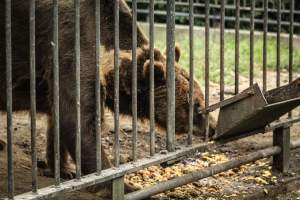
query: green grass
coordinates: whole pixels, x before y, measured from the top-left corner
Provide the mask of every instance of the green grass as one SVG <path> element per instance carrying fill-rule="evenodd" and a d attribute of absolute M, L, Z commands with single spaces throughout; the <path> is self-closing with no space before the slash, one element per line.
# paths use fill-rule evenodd
<path fill-rule="evenodd" d="M 234 84 L 235 49 L 235 34 L 227 32 L 229 33 L 225 33 L 225 84 Z M 205 52 L 205 39 L 203 30 L 197 30 L 194 34 L 195 75 L 198 80 L 204 80 Z M 212 30 L 210 34 L 210 80 L 217 83 L 219 82 L 220 50 L 220 39 L 219 32 Z M 247 78 L 249 77 L 250 56 L 249 35 L 247 34 L 241 34 L 240 39 L 240 75 Z M 189 38 L 188 29 L 178 29 L 175 34 L 176 42 L 180 46 L 181 52 L 181 56 L 180 63 L 187 71 L 189 67 Z M 261 76 L 263 59 L 263 40 L 262 35 L 255 36 L 254 63 L 254 73 L 255 77 Z M 276 70 L 276 37 L 270 36 L 268 39 L 267 58 L 268 62 L 267 63 L 268 70 Z M 166 33 L 164 27 L 155 27 L 155 47 L 163 51 L 166 49 Z M 282 72 L 288 68 L 289 54 L 289 45 L 288 38 L 282 38 L 281 45 L 281 66 Z M 293 70 L 300 71 L 300 42 L 298 38 L 294 44 L 294 63 Z M 147 35 L 148 32 L 147 26 L 143 25 L 143 29 Z"/>

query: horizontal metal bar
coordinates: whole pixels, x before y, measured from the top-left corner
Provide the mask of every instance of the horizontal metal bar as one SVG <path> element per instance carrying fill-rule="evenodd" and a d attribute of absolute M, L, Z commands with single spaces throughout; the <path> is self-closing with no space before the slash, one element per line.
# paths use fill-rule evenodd
<path fill-rule="evenodd" d="M 33 193 L 31 192 L 15 196 L 14 200 L 28 200 L 39 199 L 52 198 L 60 194 L 68 192 L 74 191 L 88 187 L 96 184 L 105 182 L 120 177 L 124 176 L 126 173 L 130 173 L 135 172 L 150 166 L 155 165 L 169 161 L 186 155 L 191 154 L 198 152 L 203 151 L 214 145 L 214 142 L 209 142 L 208 144 L 204 143 L 199 144 L 188 147 L 183 147 L 182 149 L 166 154 L 157 154 L 153 157 L 140 160 L 136 162 L 127 163 L 122 165 L 118 168 L 113 168 L 102 170 L 101 174 L 97 173 L 89 174 L 91 175 L 84 176 L 79 180 L 72 180 L 61 183 L 59 186 L 51 186 L 38 190 L 38 193 Z"/>
<path fill-rule="evenodd" d="M 157 184 L 135 192 L 126 195 L 125 198 L 127 200 L 133 200 L 144 199 L 160 193 L 186 184 L 197 181 L 201 179 L 209 177 L 228 170 L 257 160 L 278 154 L 281 150 L 281 148 L 277 146 L 273 147 L 270 147 L 238 158 L 207 168 L 179 177 L 174 178 L 170 180 L 163 182 Z"/>
<path fill-rule="evenodd" d="M 176 13 L 176 17 L 189 17 L 189 13 L 177 12 Z M 166 11 L 163 11 L 157 10 L 153 13 L 156 15 L 158 15 L 167 16 Z M 221 20 L 221 17 L 218 15 L 211 15 L 209 16 L 210 20 Z M 144 9 L 138 9 L 137 12 L 141 14 L 148 14 L 148 10 Z M 197 19 L 197 18 L 204 19 L 205 17 L 205 15 L 201 14 L 194 14 L 194 18 Z M 248 18 L 242 17 L 244 18 L 240 18 L 240 22 L 244 22 L 251 23 L 250 18 Z M 235 22 L 235 17 L 230 17 L 226 16 L 224 21 L 228 21 Z M 272 19 L 268 20 L 268 25 L 277 25 L 277 20 L 270 20 Z M 263 24 L 264 22 L 264 20 L 260 19 L 254 19 L 255 24 Z M 282 26 L 290 26 L 290 22 L 288 21 L 282 21 Z M 294 23 L 294 27 L 300 27 L 300 23 Z"/>
<path fill-rule="evenodd" d="M 178 6 L 189 6 L 188 2 L 176 2 L 175 5 Z M 225 9 L 230 10 L 236 10 L 235 5 L 228 5 L 228 3 L 225 7 Z M 203 3 L 194 3 L 194 7 L 200 7 L 204 8 L 205 6 L 205 4 Z M 210 7 L 216 9 L 221 9 L 221 5 L 211 4 L 210 3 Z M 249 7 L 243 6 L 239 9 L 241 9 L 241 11 L 249 11 L 252 9 Z M 150 2 L 147 0 L 141 0 L 137 2 L 140 4 L 147 4 Z M 155 1 L 156 4 L 159 4 L 166 5 L 166 1 Z M 256 12 L 262 12 L 263 10 L 263 8 L 257 7 L 255 9 Z M 283 14 L 286 13 L 288 14 L 291 11 L 287 9 L 283 9 L 285 10 L 282 10 Z M 269 12 L 277 12 L 277 10 L 275 9 L 269 9 Z M 300 11 L 298 10 L 294 13 L 296 14 L 300 14 Z M 131 0 L 127 0 L 127 2 L 132 2 Z"/>

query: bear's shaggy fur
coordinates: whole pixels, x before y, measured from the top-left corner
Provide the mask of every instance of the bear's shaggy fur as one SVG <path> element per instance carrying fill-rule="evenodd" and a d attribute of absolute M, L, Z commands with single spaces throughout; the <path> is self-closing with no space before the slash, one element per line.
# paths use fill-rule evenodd
<path fill-rule="evenodd" d="M 59 1 L 59 36 L 60 98 L 60 129 L 61 169 L 62 177 L 70 175 L 65 171 L 66 156 L 68 152 L 75 162 L 75 126 L 76 128 L 75 80 L 74 41 L 75 34 L 74 13 L 75 15 L 73 1 L 67 0 L 65 1 Z M 95 45 L 95 0 L 82 0 L 81 5 L 81 105 L 82 151 L 82 171 L 84 175 L 95 171 L 96 165 L 95 159 L 96 154 L 95 143 L 95 81 L 96 64 Z M 12 48 L 13 111 L 30 109 L 30 99 L 29 92 L 30 88 L 29 63 L 29 0 L 14 0 L 12 3 Z M 36 1 L 36 65 L 37 97 L 37 111 L 51 114 L 53 100 L 52 89 L 53 83 L 52 70 L 53 66 L 52 45 L 53 24 L 52 19 L 52 0 Z M 114 40 L 114 8 L 113 1 L 109 0 L 101 0 L 101 44 L 107 50 L 113 48 Z M 120 0 L 120 50 L 131 49 L 132 21 L 131 13 L 124 0 Z M 5 48 L 0 48 L 0 57 L 0 94 L 0 109 L 5 111 L 6 105 L 6 86 L 5 82 L 6 76 Z M 53 121 L 51 116 L 49 122 L 47 157 L 49 167 L 53 170 L 54 166 L 53 141 Z M 5 47 L 5 1 L 0 1 L 0 46 Z M 149 42 L 138 27 L 138 46 L 146 45 Z M 110 166 L 104 154 L 103 169 Z"/>
<path fill-rule="evenodd" d="M 59 1 L 59 46 L 60 116 L 60 131 L 61 177 L 69 177 L 69 172 L 66 167 L 68 153 L 76 163 L 75 148 L 76 118 L 75 83 L 74 39 L 75 35 L 74 14 L 74 6 L 71 0 Z M 81 7 L 81 98 L 82 166 L 82 174 L 88 174 L 94 172 L 96 168 L 95 101 L 95 75 L 96 69 L 95 40 L 95 0 L 81 0 Z M 12 26 L 13 106 L 13 111 L 28 110 L 30 106 L 29 87 L 29 0 L 13 0 L 12 5 Z M 46 113 L 51 116 L 53 104 L 53 88 L 52 35 L 53 30 L 52 19 L 52 0 L 37 1 L 36 10 L 36 53 L 37 111 Z M 124 0 L 120 0 L 120 45 L 121 53 L 120 83 L 121 113 L 130 115 L 131 87 L 131 52 L 126 50 L 131 49 L 132 19 L 130 12 Z M 114 42 L 114 33 L 113 0 L 101 0 L 101 43 L 108 52 L 103 56 L 102 71 L 105 81 L 101 84 L 103 101 L 107 98 L 106 105 L 113 110 L 113 97 L 111 93 L 113 86 L 113 77 L 111 73 L 113 68 L 112 50 Z M 148 40 L 138 27 L 138 47 L 140 47 L 138 58 L 138 75 L 139 115 L 140 119 L 148 117 L 149 65 L 149 50 L 143 47 L 148 45 Z M 166 61 L 165 57 L 156 49 L 155 54 L 155 82 L 156 120 L 160 126 L 165 127 L 166 115 L 166 88 L 165 83 Z M 176 121 L 180 122 L 183 119 L 187 119 L 188 107 L 188 74 L 176 64 Z M 0 109 L 5 111 L 6 97 L 5 70 L 5 48 L 1 48 L 0 55 L 0 104 Z M 49 120 L 47 155 L 47 161 L 50 169 L 54 171 L 53 129 L 54 125 L 52 116 Z M 5 1 L 0 1 L 0 46 L 5 47 Z M 196 110 L 203 105 L 203 95 L 199 86 L 195 81 L 195 88 Z M 196 128 L 203 125 L 203 117 L 196 112 L 195 117 Z M 176 123 L 176 132 L 187 132 L 186 124 Z M 102 148 L 103 169 L 111 166 Z M 109 91 L 107 95 L 103 95 L 105 91 Z M 210 127 L 214 128 L 214 121 Z"/>
<path fill-rule="evenodd" d="M 178 47 L 176 47 L 176 59 L 175 70 L 176 98 L 175 102 L 176 110 L 176 115 L 175 117 L 176 125 L 175 129 L 177 134 L 188 132 L 188 123 L 180 123 L 187 120 L 189 115 L 189 76 L 187 73 L 178 63 L 180 56 L 180 51 Z M 163 128 L 166 128 L 167 111 L 167 82 L 166 75 L 167 71 L 166 66 L 166 57 L 158 49 L 154 49 L 154 60 L 155 86 L 154 90 L 155 96 L 155 117 L 157 125 Z M 149 99 L 150 83 L 149 79 L 150 65 L 150 52 L 148 47 L 145 46 L 137 50 L 137 68 L 138 86 L 137 90 L 138 106 L 138 119 L 149 119 Z M 132 90 L 131 86 L 132 82 L 132 51 L 122 51 L 120 55 L 120 113 L 127 115 L 132 115 L 132 110 L 131 106 Z M 113 57 L 114 51 L 112 50 L 103 56 L 102 63 L 102 71 L 105 82 L 106 94 L 106 104 L 113 112 L 114 108 L 114 68 Z M 194 82 L 194 134 L 200 135 L 204 135 L 204 116 L 198 112 L 204 108 L 204 101 L 203 94 L 199 85 L 195 80 Z M 214 118 L 210 116 L 210 134 L 213 134 L 216 126 Z"/>

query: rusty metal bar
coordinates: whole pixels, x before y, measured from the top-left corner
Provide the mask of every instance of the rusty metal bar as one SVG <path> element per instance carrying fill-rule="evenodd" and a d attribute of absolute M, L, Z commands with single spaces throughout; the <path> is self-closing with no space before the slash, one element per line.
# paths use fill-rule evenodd
<path fill-rule="evenodd" d="M 119 135 L 120 131 L 119 118 L 119 2 L 118 0 L 114 0 L 114 129 L 115 133 L 114 154 L 114 158 L 115 166 L 119 168 L 120 160 L 120 143 L 119 139 L 120 139 Z"/>
<path fill-rule="evenodd" d="M 95 15 L 95 19 L 96 25 L 95 23 L 96 31 L 96 58 L 96 80 L 95 84 L 96 104 L 96 163 L 97 173 L 100 174 L 102 169 L 102 165 L 101 158 L 102 160 L 101 149 L 101 108 L 101 89 L 100 80 L 101 74 L 100 76 L 101 70 L 100 71 L 101 62 L 101 58 L 100 60 L 101 55 L 100 46 L 101 46 L 100 41 L 101 36 L 100 33 L 100 5 L 100 0 L 96 0 Z"/>
<path fill-rule="evenodd" d="M 224 72 L 225 52 L 224 54 L 225 48 L 224 50 L 225 44 L 224 36 L 225 24 L 225 0 L 222 0 L 221 3 L 221 11 L 220 11 L 221 16 L 220 29 L 220 101 L 223 101 L 224 99 L 225 94 L 224 77 Z"/>
<path fill-rule="evenodd" d="M 167 0 L 167 90 L 168 88 L 167 95 L 167 104 L 168 102 L 167 111 L 167 149 L 171 152 L 175 150 L 175 64 L 175 33 L 174 35 L 175 29 L 175 0 Z"/>
<path fill-rule="evenodd" d="M 271 147 L 251 153 L 247 155 L 239 157 L 223 163 L 219 164 L 194 172 L 188 174 L 180 177 L 176 177 L 170 180 L 163 182 L 161 182 L 153 186 L 148 187 L 138 191 L 125 195 L 125 200 L 133 200 L 144 199 L 155 195 L 174 188 L 193 182 L 197 181 L 201 179 L 209 177 L 239 166 L 250 163 L 257 160 L 275 155 L 281 152 L 281 147 L 275 146 L 276 147 Z"/>
<path fill-rule="evenodd" d="M 192 144 L 193 136 L 193 121 L 194 115 L 193 117 L 194 111 L 194 8 L 193 4 L 194 2 L 193 0 L 189 0 L 189 69 L 190 71 L 189 76 L 190 74 L 189 81 L 189 123 L 188 140 L 188 144 L 190 145 Z"/>
<path fill-rule="evenodd" d="M 289 83 L 292 82 L 293 78 L 293 54 L 294 50 L 293 46 L 294 42 L 294 16 L 295 4 L 294 0 L 290 0 L 290 25 L 289 42 L 289 64 L 288 68 L 289 72 Z M 291 111 L 288 115 L 289 119 L 290 118 L 292 117 L 292 113 Z"/>
<path fill-rule="evenodd" d="M 250 67 L 249 73 L 250 84 L 248 85 L 252 86 L 254 82 L 254 40 L 255 22 L 255 0 L 252 0 L 251 3 L 251 10 L 250 27 Z"/>
<path fill-rule="evenodd" d="M 267 49 L 268 25 L 268 0 L 264 0 L 264 16 L 263 33 L 263 91 L 264 93 L 267 89 Z"/>
<path fill-rule="evenodd" d="M 289 82 L 292 82 L 293 78 L 293 55 L 294 47 L 293 49 L 294 39 L 294 18 L 295 2 L 294 0 L 290 0 L 290 26 L 289 43 Z"/>
<path fill-rule="evenodd" d="M 288 170 L 290 162 L 290 128 L 289 126 L 287 127 L 281 127 L 274 130 L 273 135 L 273 146 L 278 146 L 281 148 L 281 152 L 273 157 L 273 171 L 274 169 L 278 170 L 283 173 L 286 173 Z"/>
<path fill-rule="evenodd" d="M 61 194 L 65 194 L 67 192 L 75 191 L 81 189 L 97 184 L 112 180 L 123 176 L 126 174 L 138 171 L 148 167 L 172 160 L 176 159 L 176 158 L 202 151 L 207 150 L 207 148 L 212 146 L 215 144 L 212 142 L 207 143 L 209 144 L 205 143 L 197 144 L 190 147 L 184 147 L 180 150 L 166 154 L 157 154 L 153 157 L 142 159 L 136 162 L 132 162 L 121 165 L 119 168 L 113 168 L 102 170 L 101 174 L 96 173 L 81 177 L 81 181 L 73 180 L 68 181 L 61 183 L 60 187 L 56 187 L 50 186 L 39 190 L 39 193 L 34 193 L 30 192 L 16 196 L 15 200 L 45 199 L 57 196 Z"/>
<path fill-rule="evenodd" d="M 35 0 L 30 0 L 30 12 L 29 16 L 30 20 L 30 69 L 30 100 L 31 104 L 30 108 L 31 126 L 31 147 L 32 167 L 32 192 L 37 192 L 37 160 L 36 139 L 36 51 L 35 47 L 36 43 L 35 38 Z"/>
<path fill-rule="evenodd" d="M 7 144 L 8 142 L 7 151 L 7 156 L 8 184 L 8 198 L 10 199 L 14 199 L 14 180 L 13 159 L 13 130 L 12 109 L 12 32 L 11 28 L 12 24 L 11 17 L 11 9 L 12 3 L 11 5 L 11 0 L 6 0 L 5 14 L 5 18 L 6 40 L 6 99 L 7 125 Z"/>
<path fill-rule="evenodd" d="M 80 91 L 80 0 L 74 0 L 75 12 L 75 47 L 74 45 L 75 53 L 75 60 L 76 76 L 75 74 L 76 80 L 76 119 L 77 117 L 76 124 L 76 178 L 80 180 L 81 174 L 81 118 L 81 114 Z"/>
<path fill-rule="evenodd" d="M 206 108 L 206 111 L 209 106 L 209 97 L 210 93 L 209 90 L 209 85 L 210 77 L 209 79 L 210 73 L 209 67 L 210 63 L 209 61 L 210 55 L 210 41 L 209 43 L 210 37 L 210 21 L 209 17 L 210 11 L 210 2 L 209 0 L 205 0 L 205 110 Z M 205 129 L 206 141 L 208 141 L 209 135 L 209 114 L 207 111 L 205 121 Z"/>
<path fill-rule="evenodd" d="M 240 0 L 236 0 L 236 14 L 235 31 L 235 94 L 238 94 L 239 92 L 239 74 L 240 56 Z"/>
<path fill-rule="evenodd" d="M 280 87 L 280 77 L 281 55 L 280 56 L 281 50 L 281 0 L 277 0 L 277 32 L 277 53 L 276 58 L 277 56 L 276 71 L 276 86 L 279 87 Z"/>
<path fill-rule="evenodd" d="M 113 190 L 112 193 L 112 200 L 124 200 L 124 176 L 118 178 L 113 181 L 112 190 Z"/>
<path fill-rule="evenodd" d="M 53 108 L 54 128 L 54 151 L 55 157 L 54 155 L 55 163 L 55 184 L 58 186 L 60 183 L 60 137 L 59 116 L 59 65 L 59 49 L 58 18 L 59 20 L 58 11 L 58 0 L 53 0 L 53 40 L 52 44 L 53 56 L 53 104 L 54 110 Z"/>
<path fill-rule="evenodd" d="M 154 0 L 150 0 L 149 15 L 149 23 L 150 29 L 149 27 L 150 45 L 150 78 L 149 76 L 150 84 L 150 91 L 149 95 L 150 101 L 149 99 L 150 105 L 150 154 L 152 157 L 155 153 L 155 103 L 154 98 L 155 100 L 154 87 L 154 40 Z"/>
<path fill-rule="evenodd" d="M 137 161 L 137 2 L 138 1 L 134 0 L 132 2 L 132 129 L 133 134 L 132 141 L 133 145 L 132 150 L 132 155 L 133 161 Z"/>

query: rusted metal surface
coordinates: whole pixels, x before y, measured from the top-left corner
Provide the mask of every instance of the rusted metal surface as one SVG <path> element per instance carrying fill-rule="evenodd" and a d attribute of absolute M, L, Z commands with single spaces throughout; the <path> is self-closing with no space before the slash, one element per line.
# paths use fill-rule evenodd
<path fill-rule="evenodd" d="M 11 0 L 6 0 L 5 16 L 6 16 L 5 22 L 6 36 L 6 99 L 7 125 L 7 145 L 8 143 L 7 152 L 7 156 L 8 160 L 7 160 L 8 186 L 7 190 L 8 192 L 8 197 L 9 199 L 13 199 L 14 195 L 14 181 L 13 160 L 13 129 L 12 108 L 12 27 L 11 29 L 12 23 L 12 11 L 11 7 L 12 3 Z"/>
<path fill-rule="evenodd" d="M 175 0 L 168 0 L 167 3 L 167 58 L 167 105 L 168 103 L 167 110 L 167 148 L 169 152 L 171 152 L 175 150 L 175 65 L 174 67 L 175 61 Z"/>
<path fill-rule="evenodd" d="M 288 171 L 290 162 L 290 127 L 281 127 L 276 129 L 275 129 L 273 133 L 273 146 L 278 146 L 281 148 L 281 152 L 273 157 L 273 170 L 278 170 L 281 172 L 285 173 Z"/>
<path fill-rule="evenodd" d="M 300 97 L 294 98 L 290 98 L 291 95 L 293 95 L 295 90 L 286 90 L 286 88 L 289 89 L 289 85 L 277 89 L 272 93 L 277 95 L 270 96 L 275 100 L 270 104 L 261 91 L 257 84 L 252 87 L 254 91 L 254 95 L 237 102 L 233 102 L 221 108 L 218 121 L 216 138 L 221 139 L 232 137 L 236 135 L 242 134 L 246 134 L 249 132 L 254 132 L 257 130 L 263 130 L 265 126 L 278 119 L 283 115 L 300 105 Z M 286 92 L 285 99 L 282 98 L 281 91 L 282 93 Z"/>
<path fill-rule="evenodd" d="M 53 56 L 53 103 L 54 110 L 53 108 L 54 126 L 54 151 L 55 157 L 54 155 L 55 161 L 55 184 L 58 186 L 60 183 L 60 141 L 59 110 L 60 112 L 59 105 L 59 100 L 60 96 L 59 95 L 59 41 L 58 34 L 59 36 L 58 30 L 59 32 L 58 22 L 59 18 L 58 9 L 58 0 L 53 0 L 53 42 L 52 46 Z"/>
<path fill-rule="evenodd" d="M 32 192 L 37 192 L 37 158 L 36 137 L 36 48 L 35 50 L 36 42 L 35 37 L 36 33 L 35 26 L 35 0 L 31 0 L 30 3 L 30 95 L 31 107 L 30 111 L 31 125 L 31 145 L 32 167 Z"/>
<path fill-rule="evenodd" d="M 194 108 L 194 11 L 193 0 L 189 0 L 189 11 L 190 9 L 189 16 L 190 23 L 189 26 L 189 68 L 190 72 L 189 81 L 189 123 L 188 140 L 188 144 L 192 145 L 193 135 L 193 130 Z"/>

